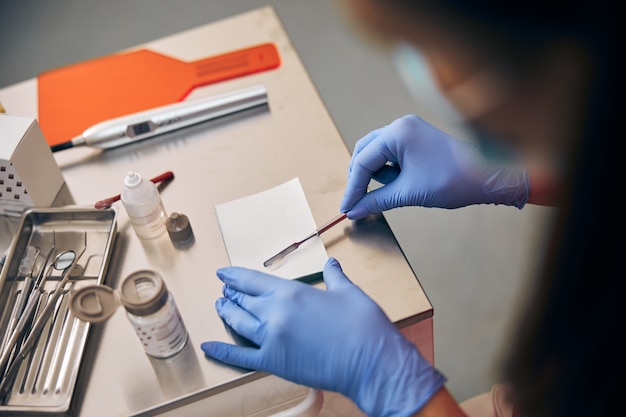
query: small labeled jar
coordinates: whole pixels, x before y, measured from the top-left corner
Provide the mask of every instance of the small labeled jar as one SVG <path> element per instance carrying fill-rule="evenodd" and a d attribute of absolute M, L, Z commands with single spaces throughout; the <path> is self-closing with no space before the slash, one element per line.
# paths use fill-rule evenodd
<path fill-rule="evenodd" d="M 115 311 L 120 303 L 125 307 L 126 314 L 136 333 L 146 353 L 157 358 L 164 358 L 172 356 L 182 350 L 188 339 L 188 333 L 173 297 L 167 289 L 162 277 L 157 272 L 149 270 L 139 270 L 126 277 L 117 291 L 103 285 L 84 287 L 72 293 L 71 308 L 73 312 L 79 319 L 93 323 L 101 322 L 109 318 Z"/>

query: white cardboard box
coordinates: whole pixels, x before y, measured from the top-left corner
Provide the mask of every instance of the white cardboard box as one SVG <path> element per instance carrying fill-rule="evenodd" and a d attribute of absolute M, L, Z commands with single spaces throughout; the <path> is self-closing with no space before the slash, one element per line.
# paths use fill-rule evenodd
<path fill-rule="evenodd" d="M 51 151 L 35 118 L 0 114 L 0 215 L 21 216 L 24 209 L 32 207 L 50 207 L 59 193 L 64 184 L 64 180 L 61 170 L 57 164 Z"/>

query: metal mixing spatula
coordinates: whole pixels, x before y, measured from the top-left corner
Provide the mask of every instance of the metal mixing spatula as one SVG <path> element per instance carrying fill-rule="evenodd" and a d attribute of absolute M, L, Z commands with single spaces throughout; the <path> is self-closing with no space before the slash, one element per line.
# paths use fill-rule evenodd
<path fill-rule="evenodd" d="M 329 221 L 327 223 L 305 238 L 299 241 L 293 243 L 282 250 L 275 255 L 268 259 L 263 263 L 264 267 L 269 268 L 274 264 L 283 259 L 288 255 L 293 252 L 300 247 L 303 243 L 316 236 L 318 236 L 343 220 L 347 217 L 346 214 L 342 213 Z"/>

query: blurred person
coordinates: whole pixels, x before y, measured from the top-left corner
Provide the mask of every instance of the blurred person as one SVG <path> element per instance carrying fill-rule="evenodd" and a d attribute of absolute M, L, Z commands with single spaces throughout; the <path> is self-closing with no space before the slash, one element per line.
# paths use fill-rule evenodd
<path fill-rule="evenodd" d="M 425 72 L 438 89 L 421 98 L 446 117 L 465 121 L 476 133 L 477 142 L 452 137 L 414 114 L 403 116 L 361 138 L 355 146 L 341 209 L 352 220 L 406 205 L 454 209 L 475 204 L 504 204 L 522 209 L 527 204 L 558 205 L 559 209 L 540 268 L 516 322 L 517 326 L 502 364 L 502 377 L 490 392 L 459 404 L 445 388 L 446 377 L 422 357 L 417 349 L 401 335 L 379 307 L 344 275 L 338 261 L 330 258 L 323 271 L 326 290 L 236 266 L 218 269 L 217 275 L 224 283 L 223 296 L 216 301 L 216 310 L 226 323 L 257 346 L 239 346 L 212 341 L 201 344 L 206 355 L 235 366 L 268 372 L 303 385 L 345 394 L 368 416 L 608 416 L 620 410 L 625 368 L 619 336 L 625 314 L 619 306 L 624 287 L 623 272 L 619 272 L 617 249 L 622 247 L 616 201 L 623 174 L 617 173 L 621 157 L 615 142 L 621 139 L 616 116 L 620 78 L 618 6 L 600 1 L 573 0 L 566 3 L 553 1 L 405 0 L 344 0 L 347 16 L 381 45 L 392 47 L 394 59 L 407 85 L 419 99 Z M 371 192 L 368 187 L 373 179 L 382 185 Z"/>

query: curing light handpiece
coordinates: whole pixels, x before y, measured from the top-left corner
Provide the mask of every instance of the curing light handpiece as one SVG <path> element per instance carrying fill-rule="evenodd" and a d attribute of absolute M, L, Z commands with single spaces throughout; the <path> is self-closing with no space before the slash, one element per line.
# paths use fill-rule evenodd
<path fill-rule="evenodd" d="M 172 131 L 267 104 L 267 92 L 265 86 L 259 85 L 208 97 L 180 102 L 105 121 L 92 126 L 87 129 L 80 135 L 67 142 L 51 146 L 51 150 L 55 152 L 74 147 L 87 146 L 104 149 L 112 148 L 151 138 Z"/>

